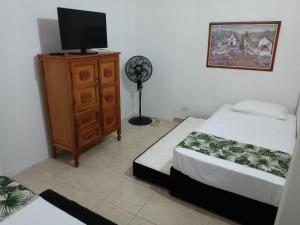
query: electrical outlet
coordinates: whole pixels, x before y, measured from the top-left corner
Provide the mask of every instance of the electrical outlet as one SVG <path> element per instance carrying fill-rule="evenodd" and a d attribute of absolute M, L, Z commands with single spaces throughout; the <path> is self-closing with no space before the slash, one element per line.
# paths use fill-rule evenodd
<path fill-rule="evenodd" d="M 180 109 L 184 112 L 189 112 L 190 110 L 190 108 L 186 106 L 184 107 L 183 107 Z"/>
<path fill-rule="evenodd" d="M 192 106 L 182 106 L 180 109 L 180 111 L 177 116 L 177 117 L 181 118 L 185 118 L 190 116 L 195 117 L 201 117 L 201 113 L 200 113 L 199 109 L 196 108 Z"/>

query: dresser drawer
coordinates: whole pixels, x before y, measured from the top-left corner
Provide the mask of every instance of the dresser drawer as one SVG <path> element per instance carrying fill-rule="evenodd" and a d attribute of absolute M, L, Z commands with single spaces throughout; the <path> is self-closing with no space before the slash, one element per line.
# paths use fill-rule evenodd
<path fill-rule="evenodd" d="M 98 109 L 93 109 L 91 110 L 77 114 L 76 117 L 76 126 L 77 130 L 80 130 L 85 128 L 97 122 L 98 124 L 99 122 L 99 118 L 100 110 Z"/>
<path fill-rule="evenodd" d="M 117 128 L 119 124 L 118 118 L 119 118 L 118 114 L 118 110 L 116 109 L 111 109 L 113 110 L 108 110 L 104 111 L 103 116 L 103 128 L 105 133 L 108 133 L 116 129 L 118 129 Z"/>
<path fill-rule="evenodd" d="M 107 62 L 101 62 L 100 65 L 100 70 L 101 84 L 103 85 L 113 83 L 117 81 L 116 70 L 116 62 L 114 61 L 109 61 Z"/>
<path fill-rule="evenodd" d="M 118 100 L 117 87 L 116 85 L 111 85 L 113 86 L 107 87 L 102 89 L 102 101 L 103 109 L 111 108 L 112 107 L 117 105 L 118 104 Z"/>
<path fill-rule="evenodd" d="M 101 134 L 100 127 L 99 125 L 96 125 L 78 134 L 78 143 L 79 147 L 82 147 L 91 143 L 99 138 Z"/>
<path fill-rule="evenodd" d="M 98 88 L 92 87 L 88 88 L 82 89 L 75 91 L 74 96 L 75 94 L 75 102 L 76 110 L 77 112 L 81 111 L 94 107 L 99 104 L 99 93 Z"/>
<path fill-rule="evenodd" d="M 74 85 L 75 85 L 77 89 L 85 88 L 88 87 L 92 86 L 96 83 L 98 82 L 97 60 L 89 60 L 91 61 L 76 62 L 72 62 L 71 65 L 72 72 Z"/>

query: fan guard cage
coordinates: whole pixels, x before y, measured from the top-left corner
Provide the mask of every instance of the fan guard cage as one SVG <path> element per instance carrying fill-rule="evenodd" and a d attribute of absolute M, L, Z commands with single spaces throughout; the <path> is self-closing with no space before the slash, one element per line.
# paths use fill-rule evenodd
<path fill-rule="evenodd" d="M 131 58 L 130 58 L 127 63 L 125 69 L 125 70 L 127 76 L 132 82 L 136 83 L 140 80 L 143 84 L 145 82 L 151 77 L 153 69 L 151 62 L 145 57 L 143 56 L 135 56 Z"/>

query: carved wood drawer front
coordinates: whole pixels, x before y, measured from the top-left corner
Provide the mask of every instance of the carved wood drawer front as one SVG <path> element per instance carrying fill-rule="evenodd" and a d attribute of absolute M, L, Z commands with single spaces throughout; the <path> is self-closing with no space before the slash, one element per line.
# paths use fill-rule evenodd
<path fill-rule="evenodd" d="M 100 65 L 100 70 L 101 82 L 102 84 L 106 84 L 116 82 L 116 63 L 113 61 L 109 61 L 111 62 L 102 62 Z"/>
<path fill-rule="evenodd" d="M 93 124 L 94 123 L 98 122 L 99 124 L 99 113 L 100 115 L 99 109 L 95 109 L 85 112 L 81 113 L 76 116 L 76 124 L 77 130 L 80 130 L 89 126 Z"/>
<path fill-rule="evenodd" d="M 98 104 L 99 100 L 98 99 L 98 89 L 97 89 L 94 87 L 89 87 L 91 88 L 87 88 L 75 91 L 75 103 L 77 111 L 81 111 L 92 107 Z"/>
<path fill-rule="evenodd" d="M 86 87 L 91 86 L 98 82 L 97 63 L 97 61 L 95 60 L 90 60 L 92 61 L 77 62 L 73 62 L 71 63 L 73 78 L 76 88 L 82 88 Z"/>
<path fill-rule="evenodd" d="M 102 93 L 102 99 L 103 109 L 108 108 L 112 106 L 116 106 L 118 102 L 117 95 L 117 86 L 114 85 L 106 88 L 103 88 Z"/>
<path fill-rule="evenodd" d="M 100 137 L 100 129 L 99 125 L 97 126 L 95 126 L 79 134 L 78 135 L 78 143 L 79 147 L 82 147 L 94 141 Z"/>
<path fill-rule="evenodd" d="M 116 109 L 112 109 L 114 110 L 104 111 L 104 117 L 103 115 L 104 122 L 103 120 L 104 131 L 109 131 L 109 130 L 114 128 L 118 125 L 118 121 L 117 117 L 118 119 L 117 111 Z"/>

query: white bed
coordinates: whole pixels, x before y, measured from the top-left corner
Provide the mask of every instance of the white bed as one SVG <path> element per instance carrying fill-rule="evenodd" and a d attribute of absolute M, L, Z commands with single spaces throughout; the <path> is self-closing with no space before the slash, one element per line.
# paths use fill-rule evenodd
<path fill-rule="evenodd" d="M 1 222 L 1 225 L 58 225 L 83 225 L 85 224 L 71 216 L 59 209 L 49 203 L 40 197 L 21 209 Z"/>
<path fill-rule="evenodd" d="M 173 167 L 177 170 L 197 181 L 215 187 L 263 202 L 271 205 L 278 206 L 285 181 L 285 179 L 262 171 L 217 158 L 212 157 L 187 149 L 176 147 L 173 153 Z M 294 149 L 296 133 L 296 116 L 289 114 L 287 120 L 280 120 L 236 112 L 232 110 L 233 106 L 229 105 L 225 105 L 211 117 L 205 121 L 203 125 L 196 129 L 196 131 L 210 134 L 228 139 L 235 140 L 242 143 L 252 144 L 258 146 L 273 149 L 292 154 Z"/>
<path fill-rule="evenodd" d="M 58 225 L 83 225 L 85 224 L 49 203 L 41 197 L 37 198 L 13 214 L 0 223 L 2 225 Z M 0 171 L 0 176 L 4 176 L 3 171 Z"/>

